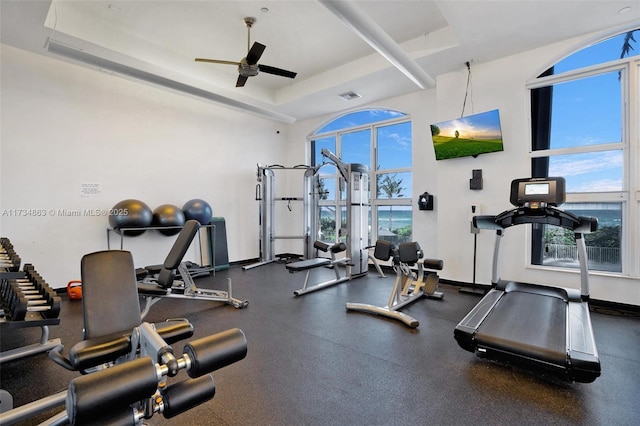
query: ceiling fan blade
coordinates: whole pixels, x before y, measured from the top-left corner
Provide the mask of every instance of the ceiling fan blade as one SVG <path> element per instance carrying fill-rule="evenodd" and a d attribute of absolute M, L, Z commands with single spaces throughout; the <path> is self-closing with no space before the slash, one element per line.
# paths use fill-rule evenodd
<path fill-rule="evenodd" d="M 237 80 L 236 87 L 244 87 L 245 84 L 248 78 L 247 76 L 239 75 Z"/>
<path fill-rule="evenodd" d="M 240 62 L 230 61 L 220 60 L 201 58 L 195 58 L 196 63 L 197 62 L 203 62 L 212 63 L 223 64 L 236 65 L 236 66 L 240 65 Z"/>
<path fill-rule="evenodd" d="M 254 42 L 246 57 L 247 62 L 250 66 L 256 64 L 262 55 L 266 47 L 266 46 L 260 43 L 256 42 Z"/>
<path fill-rule="evenodd" d="M 289 78 L 295 78 L 297 74 L 298 73 L 294 72 L 274 67 L 266 65 L 259 65 L 259 70 L 262 72 Z"/>

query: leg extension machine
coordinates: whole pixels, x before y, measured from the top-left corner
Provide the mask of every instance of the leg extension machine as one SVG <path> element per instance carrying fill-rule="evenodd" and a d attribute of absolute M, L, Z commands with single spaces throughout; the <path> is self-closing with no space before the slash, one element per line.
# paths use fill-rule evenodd
<path fill-rule="evenodd" d="M 414 302 L 423 296 L 440 299 L 445 295 L 441 292 L 437 291 L 439 278 L 436 272 L 428 273 L 425 278 L 424 269 L 437 270 L 442 270 L 444 261 L 437 259 L 422 259 L 423 253 L 418 242 L 400 243 L 398 248 L 388 241 L 377 240 L 373 256 L 377 259 L 385 261 L 393 258 L 393 267 L 396 273 L 396 279 L 387 305 L 383 307 L 360 303 L 347 303 L 345 309 L 379 315 L 398 320 L 412 328 L 418 327 L 419 321 L 408 315 L 399 311 L 403 307 Z M 417 265 L 417 274 L 411 269 L 411 265 Z"/>
<path fill-rule="evenodd" d="M 212 399 L 216 390 L 212 372 L 246 358 L 247 344 L 244 333 L 239 329 L 232 329 L 189 342 L 185 345 L 183 357 L 174 356 L 173 350 L 157 332 L 152 324 L 143 323 L 130 334 L 138 341 L 132 347 L 130 360 L 71 380 L 67 390 L 0 414 L 0 424 L 11 424 L 24 421 L 59 406 L 65 406 L 65 410 L 41 424 L 48 425 L 71 425 L 92 423 L 101 424 L 142 425 L 156 413 L 160 413 L 166 418 L 170 418 Z M 185 370 L 190 377 L 168 385 L 167 378 L 176 376 L 180 370 Z"/>

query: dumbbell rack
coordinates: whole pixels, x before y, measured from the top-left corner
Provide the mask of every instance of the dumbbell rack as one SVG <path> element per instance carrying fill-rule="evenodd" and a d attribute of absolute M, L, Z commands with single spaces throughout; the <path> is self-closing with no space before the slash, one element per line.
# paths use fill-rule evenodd
<path fill-rule="evenodd" d="M 11 330 L 32 327 L 41 327 L 42 333 L 39 343 L 0 352 L 0 364 L 44 352 L 62 344 L 60 338 L 49 340 L 49 326 L 60 324 L 59 314 L 62 301 L 42 278 L 31 264 L 25 264 L 22 271 L 19 270 L 21 262 L 20 258 L 15 252 L 8 238 L 0 238 L 0 331 Z"/>

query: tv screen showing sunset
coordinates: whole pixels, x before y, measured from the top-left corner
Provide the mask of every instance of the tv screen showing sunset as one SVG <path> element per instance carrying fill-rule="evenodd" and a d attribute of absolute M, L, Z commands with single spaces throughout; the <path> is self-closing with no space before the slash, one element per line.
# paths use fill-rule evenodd
<path fill-rule="evenodd" d="M 476 156 L 483 153 L 503 151 L 503 143 L 500 122 L 499 112 L 497 109 L 491 111 L 442 122 L 431 125 L 432 138 L 436 156 L 436 160 L 440 160 L 468 156 Z"/>

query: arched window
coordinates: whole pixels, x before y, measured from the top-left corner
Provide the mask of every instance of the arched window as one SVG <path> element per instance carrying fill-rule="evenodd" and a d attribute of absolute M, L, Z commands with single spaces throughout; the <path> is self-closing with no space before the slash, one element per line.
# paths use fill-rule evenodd
<path fill-rule="evenodd" d="M 412 241 L 412 132 L 410 118 L 405 114 L 397 111 L 385 109 L 368 109 L 349 113 L 334 119 L 324 125 L 309 138 L 311 146 L 311 165 L 319 166 L 320 184 L 324 193 L 318 207 L 321 229 L 317 238 L 330 242 L 338 241 L 339 230 L 346 225 L 346 212 L 344 187 L 341 189 L 339 176 L 335 167 L 330 164 L 322 165 L 324 161 L 321 150 L 326 148 L 346 163 L 358 163 L 367 165 L 370 172 L 369 180 L 370 184 L 369 243 L 378 239 L 384 239 L 394 242 Z"/>
<path fill-rule="evenodd" d="M 577 214 L 598 217 L 599 231 L 586 237 L 590 269 L 639 276 L 640 262 L 640 242 L 637 236 L 640 229 L 640 166 L 638 146 L 640 46 L 636 41 L 640 35 L 640 30 L 635 29 L 588 46 L 559 61 L 535 79 L 529 86 L 531 97 L 532 139 L 531 160 L 533 177 L 560 176 L 566 178 L 567 202 L 563 207 Z M 575 248 L 572 237 L 553 227 L 539 227 L 533 230 L 531 263 L 537 265 L 575 267 Z"/>

